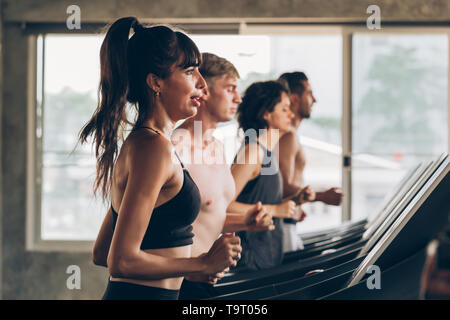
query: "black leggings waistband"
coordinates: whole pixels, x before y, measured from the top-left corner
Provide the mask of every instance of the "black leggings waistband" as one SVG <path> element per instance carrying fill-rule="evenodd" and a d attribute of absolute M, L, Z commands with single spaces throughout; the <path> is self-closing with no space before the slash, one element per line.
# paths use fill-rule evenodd
<path fill-rule="evenodd" d="M 178 300 L 179 290 L 172 290 L 163 288 L 141 285 L 136 284 L 127 282 L 117 281 L 109 281 L 106 290 L 102 299 L 105 300 Z"/>

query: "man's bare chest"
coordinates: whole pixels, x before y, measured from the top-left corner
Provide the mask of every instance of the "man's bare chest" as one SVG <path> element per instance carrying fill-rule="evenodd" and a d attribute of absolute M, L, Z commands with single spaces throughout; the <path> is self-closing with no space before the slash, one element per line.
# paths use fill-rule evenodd
<path fill-rule="evenodd" d="M 230 170 L 226 164 L 211 164 L 209 165 L 203 164 L 201 165 L 190 165 L 188 169 L 199 189 L 202 200 L 202 207 L 207 206 L 211 206 L 212 204 L 219 203 L 222 205 L 228 205 L 234 197 L 235 189 L 235 183 Z"/>

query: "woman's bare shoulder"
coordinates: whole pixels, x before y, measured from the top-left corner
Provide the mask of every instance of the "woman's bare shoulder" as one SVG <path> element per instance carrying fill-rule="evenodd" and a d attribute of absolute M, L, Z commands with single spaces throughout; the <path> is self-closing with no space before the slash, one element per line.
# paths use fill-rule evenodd
<path fill-rule="evenodd" d="M 128 136 L 124 144 L 126 148 L 127 163 L 130 165 L 137 166 L 134 169 L 144 170 L 148 168 L 156 169 L 160 167 L 164 166 L 172 160 L 173 146 L 168 140 L 161 136 L 155 134 L 144 132 L 134 132 Z"/>

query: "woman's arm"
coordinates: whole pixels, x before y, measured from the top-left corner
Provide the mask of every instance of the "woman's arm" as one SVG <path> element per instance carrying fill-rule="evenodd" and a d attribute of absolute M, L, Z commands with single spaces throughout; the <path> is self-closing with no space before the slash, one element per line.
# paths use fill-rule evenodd
<path fill-rule="evenodd" d="M 272 218 L 270 214 L 262 204 L 261 202 L 256 203 L 258 204 L 252 205 L 251 209 L 244 214 L 238 213 L 233 213 L 227 212 L 225 223 L 223 228 L 223 232 L 228 233 L 230 232 L 245 231 L 255 232 L 260 231 L 269 231 L 275 229 Z"/>
<path fill-rule="evenodd" d="M 112 210 L 110 207 L 105 216 L 98 235 L 94 245 L 92 253 L 93 263 L 96 265 L 107 267 L 107 259 L 110 246 L 113 235 L 113 223 Z"/>
<path fill-rule="evenodd" d="M 235 184 L 235 195 L 233 200 L 227 208 L 227 212 L 231 212 L 235 213 L 244 214 L 254 206 L 253 204 L 247 204 L 235 201 L 237 197 L 249 181 L 255 178 L 260 174 L 262 159 L 262 150 L 255 144 L 248 144 L 237 153 L 235 163 L 231 166 L 231 171 Z"/>
<path fill-rule="evenodd" d="M 234 179 L 236 192 L 233 200 L 229 205 L 226 212 L 231 212 L 243 214 L 251 210 L 254 205 L 252 204 L 247 204 L 236 201 L 237 197 L 242 191 L 246 184 L 251 180 L 257 177 L 260 173 L 263 155 L 263 150 L 258 147 L 254 148 L 255 144 L 248 144 L 239 152 L 236 158 L 236 162 L 231 166 L 231 173 Z M 277 205 L 272 205 L 262 204 L 268 210 L 272 217 L 285 218 L 291 218 L 295 213 L 295 203 L 289 200 Z"/>
<path fill-rule="evenodd" d="M 177 258 L 165 257 L 148 253 L 140 249 L 140 246 L 150 220 L 153 209 L 161 190 L 173 173 L 170 148 L 169 142 L 157 137 L 152 137 L 139 142 L 139 146 L 132 146 L 126 160 L 129 169 L 127 183 L 121 204 L 117 222 L 107 260 L 109 272 L 114 277 L 135 278 L 145 280 L 153 280 L 199 274 L 214 274 L 222 271 L 237 262 L 232 259 L 240 254 L 240 247 L 239 238 L 225 235 L 218 239 L 206 255 L 194 258 Z"/>

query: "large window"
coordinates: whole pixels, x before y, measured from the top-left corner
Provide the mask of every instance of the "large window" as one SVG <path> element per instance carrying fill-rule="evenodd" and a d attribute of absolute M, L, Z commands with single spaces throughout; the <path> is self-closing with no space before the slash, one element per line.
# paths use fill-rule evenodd
<path fill-rule="evenodd" d="M 352 218 L 357 219 L 370 216 L 377 204 L 401 178 L 410 167 L 420 161 L 434 158 L 441 153 L 447 150 L 448 142 L 448 114 L 448 40 L 446 34 L 390 34 L 386 35 L 357 34 L 353 35 L 353 80 L 352 84 L 353 100 L 353 130 L 352 211 Z"/>
<path fill-rule="evenodd" d="M 38 39 L 38 49 L 43 55 L 39 54 L 43 59 L 38 62 L 43 73 L 38 75 L 42 97 L 38 103 L 36 132 L 38 153 L 36 158 L 37 170 L 38 204 L 41 217 L 40 236 L 42 240 L 94 240 L 106 210 L 100 199 L 93 198 L 92 188 L 95 175 L 95 158 L 90 145 L 76 147 L 78 134 L 83 125 L 88 121 L 96 107 L 97 101 L 97 89 L 99 81 L 99 53 L 102 37 L 96 36 L 72 36 L 48 35 Z"/>
<path fill-rule="evenodd" d="M 335 30 L 326 34 L 322 28 L 320 33 L 291 32 L 236 35 L 192 35 L 202 52 L 211 52 L 230 60 L 240 72 L 239 89 L 241 93 L 254 81 L 276 79 L 285 71 L 305 71 L 317 100 L 310 119 L 303 120 L 297 133 L 304 149 L 307 163 L 304 174 L 305 183 L 318 190 L 341 185 L 343 176 L 342 147 L 348 136 L 340 134 L 349 128 L 352 148 L 351 185 L 343 192 L 351 197 L 352 220 L 370 217 L 377 205 L 407 170 L 419 161 L 432 158 L 437 154 L 448 151 L 448 34 L 440 32 L 418 34 L 411 32 L 398 34 L 352 31 L 352 51 L 346 52 L 344 48 L 343 35 Z M 95 175 L 95 158 L 90 144 L 76 147 L 78 133 L 97 107 L 97 91 L 99 79 L 99 52 L 103 35 L 64 35 L 48 34 L 37 38 L 37 100 L 35 112 L 36 124 L 34 149 L 35 171 L 33 183 L 35 197 L 33 214 L 37 216 L 35 229 L 39 239 L 48 241 L 77 240 L 92 241 L 96 236 L 107 208 L 100 198 L 94 198 L 92 188 Z M 309 217 L 298 225 L 298 232 L 306 232 L 340 224 L 343 208 L 314 203 L 303 206 Z M 235 120 L 220 125 L 215 135 L 224 142 L 227 161 L 230 165 L 240 142 L 237 136 L 237 124 Z M 351 74 L 351 86 L 352 119 L 346 119 L 343 80 Z M 350 57 L 351 63 L 346 70 L 342 63 Z"/>

